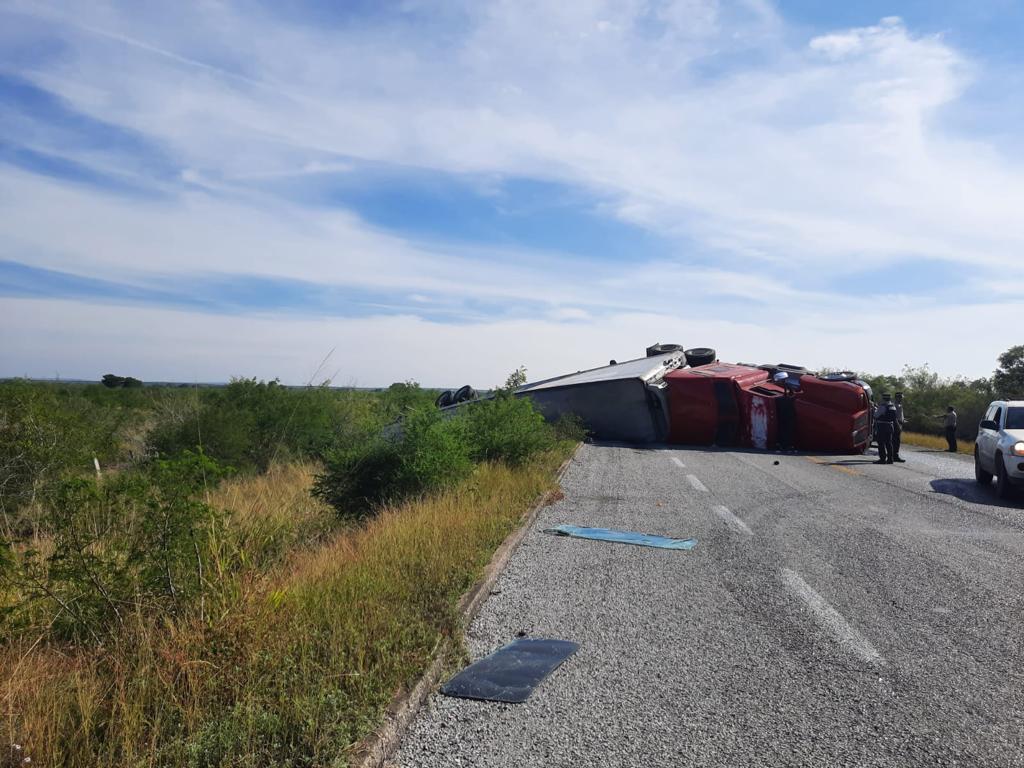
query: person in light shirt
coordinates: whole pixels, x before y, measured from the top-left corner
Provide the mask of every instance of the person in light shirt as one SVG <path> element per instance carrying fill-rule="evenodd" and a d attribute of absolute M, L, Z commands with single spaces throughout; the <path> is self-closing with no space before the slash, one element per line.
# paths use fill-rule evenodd
<path fill-rule="evenodd" d="M 874 414 L 876 438 L 879 458 L 875 464 L 894 464 L 894 453 L 893 438 L 897 411 L 890 393 L 883 393 L 881 402 Z"/>

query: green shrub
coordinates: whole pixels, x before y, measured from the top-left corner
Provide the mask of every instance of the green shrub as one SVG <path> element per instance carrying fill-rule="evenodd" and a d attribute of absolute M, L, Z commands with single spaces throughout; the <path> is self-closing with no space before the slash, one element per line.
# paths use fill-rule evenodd
<path fill-rule="evenodd" d="M 344 517 L 363 517 L 380 505 L 445 487 L 465 477 L 472 468 L 472 450 L 467 440 L 464 421 L 459 418 L 445 418 L 432 406 L 411 411 L 403 422 L 400 435 L 378 436 L 351 447 L 342 448 L 327 456 L 325 472 L 317 477 L 313 493 L 329 503 Z"/>
<path fill-rule="evenodd" d="M 537 454 L 552 448 L 558 436 L 527 398 L 515 398 L 507 391 L 500 391 L 494 398 L 468 404 L 453 415 L 444 415 L 432 405 L 411 410 L 394 431 L 337 450 L 328 455 L 324 472 L 316 480 L 313 493 L 333 506 L 344 517 L 364 517 L 383 504 L 448 487 L 467 476 L 475 463 L 500 462 L 514 466 L 522 464 Z"/>
<path fill-rule="evenodd" d="M 120 411 L 102 408 L 74 394 L 66 394 L 58 387 L 21 381 L 0 382 L 0 511 L 8 528 L 18 528 L 19 522 L 9 516 L 21 507 L 52 487 L 69 473 L 91 471 L 93 456 L 104 462 L 118 454 L 118 431 L 124 421 Z"/>
<path fill-rule="evenodd" d="M 581 442 L 587 438 L 589 433 L 585 424 L 581 417 L 573 413 L 562 413 L 552 426 L 554 431 L 555 439 L 563 441 L 567 441 L 576 443 Z"/>
<path fill-rule="evenodd" d="M 187 409 L 170 412 L 151 430 L 150 443 L 156 452 L 165 456 L 201 446 L 209 456 L 237 467 L 265 470 L 274 459 L 318 458 L 341 445 L 375 432 L 383 422 L 372 412 L 367 395 L 333 390 L 326 387 L 288 388 L 275 381 L 265 382 L 252 379 L 235 379 L 224 388 L 210 388 L 200 391 Z"/>
<path fill-rule="evenodd" d="M 104 481 L 89 477 L 68 478 L 47 496 L 46 530 L 53 545 L 48 554 L 21 547 L 0 574 L 0 592 L 18 596 L 16 604 L 5 606 L 6 618 L 12 631 L 47 624 L 54 636 L 73 641 L 99 641 L 116 633 L 134 613 L 180 615 L 206 588 L 212 569 L 203 562 L 210 550 L 209 539 L 222 525 L 221 515 L 195 497 L 207 483 L 215 482 L 225 471 L 204 455 L 187 452 L 175 459 L 157 461 L 145 472 L 132 472 Z"/>
<path fill-rule="evenodd" d="M 513 466 L 521 464 L 535 454 L 553 446 L 554 432 L 528 398 L 517 398 L 505 391 L 499 391 L 494 398 L 476 403 L 464 409 L 467 434 L 475 461 L 501 461 Z"/>

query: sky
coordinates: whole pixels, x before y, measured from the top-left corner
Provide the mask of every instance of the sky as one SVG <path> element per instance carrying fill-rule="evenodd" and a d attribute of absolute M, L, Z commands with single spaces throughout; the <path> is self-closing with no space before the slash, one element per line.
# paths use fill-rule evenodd
<path fill-rule="evenodd" d="M 102 0 L 77 3 L 0 0 L 0 375 L 96 379 L 108 372 L 161 381 L 224 381 L 235 375 L 367 387 L 414 379 L 426 386 L 493 386 L 521 365 L 531 380 L 639 356 L 654 342 L 714 347 L 723 360 L 790 363 L 880 373 L 926 364 L 944 375 L 989 376 L 1001 351 L 1024 341 L 1024 18 L 1024 2 L 1002 0 L 833 3 L 822 0 L 347 0 L 200 0 L 178 3 Z"/>

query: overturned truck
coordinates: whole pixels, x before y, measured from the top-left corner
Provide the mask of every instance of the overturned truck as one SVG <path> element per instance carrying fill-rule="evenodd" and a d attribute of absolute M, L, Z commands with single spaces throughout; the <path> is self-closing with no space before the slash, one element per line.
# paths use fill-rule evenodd
<path fill-rule="evenodd" d="M 660 442 L 769 449 L 780 447 L 822 452 L 861 453 L 869 447 L 872 431 L 871 388 L 851 372 L 817 374 L 798 366 L 783 364 L 748 365 L 719 362 L 712 348 L 684 350 L 678 345 L 655 344 L 647 349 L 647 356 L 524 385 L 516 391 L 516 396 L 529 397 L 549 421 L 568 413 L 577 415 L 596 439 L 642 443 Z"/>

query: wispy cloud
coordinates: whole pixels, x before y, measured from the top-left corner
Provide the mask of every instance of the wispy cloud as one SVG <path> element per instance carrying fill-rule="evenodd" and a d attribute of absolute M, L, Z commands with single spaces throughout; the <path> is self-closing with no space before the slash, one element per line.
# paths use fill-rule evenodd
<path fill-rule="evenodd" d="M 147 6 L 111 1 L 73 9 L 22 1 L 0 5 L 0 87 L 5 95 L 0 136 L 0 259 L 136 288 L 157 282 L 266 285 L 318 284 L 375 313 L 445 322 L 430 306 L 485 340 L 492 323 L 529 316 L 582 336 L 618 317 L 689 317 L 688 333 L 726 334 L 738 310 L 760 311 L 792 338 L 818 338 L 803 347 L 809 364 L 828 362 L 836 313 L 866 338 L 863 310 L 873 293 L 930 323 L 939 302 L 964 302 L 966 328 L 991 328 L 1000 309 L 938 284 L 988 280 L 1017 266 L 1024 244 L 1024 169 L 1018 156 L 959 129 L 968 88 L 993 74 L 984 62 L 935 35 L 917 33 L 893 16 L 865 26 L 803 33 L 767 2 L 697 0 L 406 4 L 383 11 L 336 9 L 305 18 L 278 5 L 241 1 Z M 238 307 L 226 289 L 208 295 L 234 311 L 295 312 L 274 301 Z M 307 315 L 337 317 L 307 291 Z M 1008 330 L 983 354 L 992 357 L 1015 340 Z M 887 282 L 884 270 L 902 264 L 901 280 Z M 554 343 L 540 332 L 537 356 Z M 937 354 L 944 341 L 921 338 Z M 183 306 L 150 293 L 149 302 Z"/>

